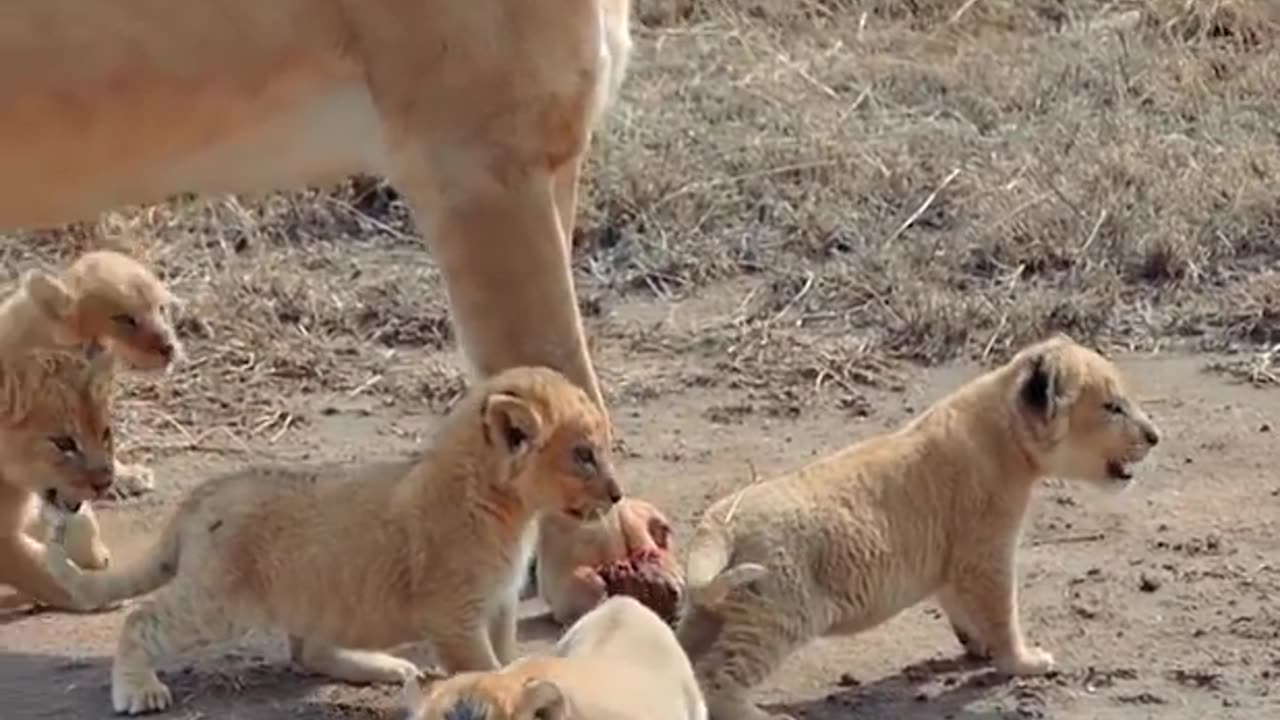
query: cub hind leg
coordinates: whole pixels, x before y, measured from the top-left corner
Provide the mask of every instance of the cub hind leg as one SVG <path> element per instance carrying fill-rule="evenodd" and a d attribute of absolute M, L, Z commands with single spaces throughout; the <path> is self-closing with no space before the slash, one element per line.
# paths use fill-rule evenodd
<path fill-rule="evenodd" d="M 151 597 L 136 604 L 126 617 L 121 630 L 112 669 L 111 683 L 112 705 L 115 712 L 133 715 L 164 710 L 173 704 L 172 692 L 156 675 L 155 666 L 161 660 L 194 652 L 212 646 L 241 639 L 252 627 L 239 621 L 229 611 L 229 606 L 213 595 L 180 578 L 155 592 Z"/>
<path fill-rule="evenodd" d="M 779 612 L 757 597 L 748 597 L 739 602 L 727 603 L 713 611 L 701 610 L 681 623 L 679 635 L 682 644 L 690 653 L 696 676 L 704 694 L 710 720 L 794 720 L 789 714 L 769 714 L 750 700 L 750 692 L 771 675 L 787 656 L 812 636 L 798 612 L 793 615 Z"/>
<path fill-rule="evenodd" d="M 417 675 L 419 668 L 411 661 L 383 652 L 339 648 L 311 639 L 307 639 L 290 635 L 289 640 L 290 657 L 301 666 L 313 672 L 346 682 L 358 684 L 389 683 L 401 683 Z"/>

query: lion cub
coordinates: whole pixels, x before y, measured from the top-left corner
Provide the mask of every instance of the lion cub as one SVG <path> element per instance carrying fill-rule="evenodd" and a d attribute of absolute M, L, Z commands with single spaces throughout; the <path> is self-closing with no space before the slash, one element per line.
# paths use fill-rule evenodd
<path fill-rule="evenodd" d="M 527 656 L 498 671 L 462 673 L 447 679 L 421 674 L 406 682 L 407 720 L 452 720 L 459 718 L 494 720 L 707 720 L 707 709 L 689 662 L 671 630 L 653 611 L 629 596 L 613 596 L 582 616 L 568 629 L 548 656 Z"/>
<path fill-rule="evenodd" d="M 45 567 L 46 546 L 26 533 L 41 502 L 74 514 L 68 538 L 73 559 L 82 566 L 94 563 L 102 549 L 93 515 L 87 513 L 88 501 L 102 497 L 113 483 L 113 445 L 111 419 L 114 379 L 112 362 L 103 354 L 89 360 L 83 353 L 47 350 L 0 353 L 0 574 L 0 583 L 10 585 L 19 593 L 2 601 L 5 608 L 36 602 L 60 608 L 71 608 L 72 600 Z"/>
<path fill-rule="evenodd" d="M 176 300 L 165 284 L 144 264 L 123 253 L 110 250 L 97 250 L 84 253 L 56 276 L 36 269 L 25 273 L 18 289 L 0 308 L 0 315 L 7 319 L 0 333 L 0 346 L 21 349 L 46 348 L 86 348 L 90 353 L 104 350 L 132 370 L 147 372 L 169 371 L 186 356 L 167 313 Z M 119 496 L 138 495 L 154 490 L 153 472 L 143 465 L 116 463 L 114 493 Z"/>
<path fill-rule="evenodd" d="M 1050 652 L 1026 645 L 1018 622 L 1015 550 L 1034 484 L 1046 476 L 1060 476 L 1116 489 L 1129 484 L 1132 469 L 1160 439 L 1158 429 L 1128 393 L 1115 365 L 1060 334 L 1023 349 L 1007 363 L 963 385 L 893 433 L 871 437 L 783 477 L 749 487 L 710 506 L 691 539 L 687 568 L 689 604 L 677 632 L 692 659 L 715 720 L 760 720 L 771 716 L 747 700 L 748 691 L 767 677 L 790 654 L 818 636 L 856 633 L 874 627 L 929 596 L 937 596 L 959 640 L 971 654 L 990 657 L 999 670 L 1013 674 L 1041 674 L 1054 666 Z"/>
<path fill-rule="evenodd" d="M 168 370 L 183 357 L 183 350 L 167 314 L 175 299 L 164 283 L 144 264 L 124 254 L 109 250 L 95 250 L 83 254 L 56 276 L 37 269 L 29 271 L 22 278 L 20 288 L 4 305 L 14 321 L 4 329 L 4 343 L 16 347 L 100 347 L 121 360 L 131 369 L 145 371 Z"/>
<path fill-rule="evenodd" d="M 314 671 L 351 682 L 397 682 L 418 671 L 412 663 L 372 649 L 429 639 L 447 671 L 493 670 L 514 657 L 517 595 L 533 547 L 537 517 L 553 510 L 587 518 L 606 511 L 621 498 L 606 440 L 604 418 L 587 394 L 554 370 L 528 367 L 503 371 L 472 388 L 450 413 L 418 462 L 379 463 L 350 472 L 318 468 L 254 468 L 206 481 L 188 494 L 149 553 L 134 568 L 82 573 L 51 549 L 48 566 L 78 602 L 88 608 L 158 590 L 126 616 L 112 670 L 112 706 L 130 715 L 169 707 L 172 696 L 153 671 L 157 660 L 239 637 L 253 628 L 282 627 L 289 635 L 293 658 Z"/>
<path fill-rule="evenodd" d="M 609 563 L 627 558 L 651 558 L 676 587 L 683 583 L 683 574 L 675 555 L 673 532 L 669 521 L 656 506 L 639 498 L 627 497 L 597 521 L 583 522 L 556 514 L 548 514 L 541 522 L 537 548 L 538 570 L 536 579 L 538 594 L 548 606 L 554 619 L 562 625 L 568 625 L 603 601 L 607 597 L 606 583 L 597 570 Z"/>

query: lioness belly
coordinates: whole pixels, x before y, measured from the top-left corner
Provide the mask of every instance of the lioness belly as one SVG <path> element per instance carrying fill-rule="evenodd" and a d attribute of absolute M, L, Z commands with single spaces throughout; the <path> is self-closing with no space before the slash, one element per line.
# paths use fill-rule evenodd
<path fill-rule="evenodd" d="M 0 13 L 0 227 L 29 227 L 87 218 L 115 206 L 158 201 L 177 193 L 255 192 L 324 183 L 357 171 L 381 172 L 385 164 L 380 125 L 360 69 L 352 58 L 341 56 L 337 19 L 327 15 L 330 5 L 297 0 L 170 3 L 85 4 L 76 0 L 13 0 Z"/>

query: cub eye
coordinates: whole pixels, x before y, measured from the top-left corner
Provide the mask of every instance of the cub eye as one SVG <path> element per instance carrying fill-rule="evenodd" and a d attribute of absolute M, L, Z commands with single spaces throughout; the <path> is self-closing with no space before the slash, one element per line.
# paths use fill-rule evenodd
<path fill-rule="evenodd" d="M 594 450 L 590 446 L 584 445 L 579 445 L 574 448 L 573 453 L 573 457 L 576 464 L 585 471 L 591 472 L 595 472 L 597 468 L 597 463 Z"/>
<path fill-rule="evenodd" d="M 50 438 L 50 442 L 54 445 L 56 449 L 65 454 L 75 453 L 79 451 L 78 445 L 74 439 L 69 436 L 64 435 L 56 436 Z"/>
<path fill-rule="evenodd" d="M 115 323 L 127 329 L 135 329 L 138 324 L 136 320 L 132 315 L 125 313 L 121 313 L 112 316 L 111 320 Z"/>
<path fill-rule="evenodd" d="M 1125 409 L 1120 403 L 1113 401 L 1109 401 L 1103 404 L 1103 409 L 1110 414 L 1121 415 L 1125 414 Z"/>

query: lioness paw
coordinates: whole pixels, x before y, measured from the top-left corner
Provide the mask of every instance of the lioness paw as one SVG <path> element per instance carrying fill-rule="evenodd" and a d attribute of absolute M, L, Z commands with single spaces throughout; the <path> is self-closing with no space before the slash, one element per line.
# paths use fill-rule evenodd
<path fill-rule="evenodd" d="M 1021 676 L 1045 674 L 1053 670 L 1055 663 L 1053 655 L 1047 651 L 1037 647 L 1026 649 L 1022 654 L 997 664 L 998 669 L 1011 675 L 1017 675 Z"/>
<path fill-rule="evenodd" d="M 144 676 L 132 675 L 117 677 L 112 687 L 112 700 L 114 712 L 135 715 L 164 710 L 173 704 L 172 692 L 152 673 L 148 673 Z"/>

